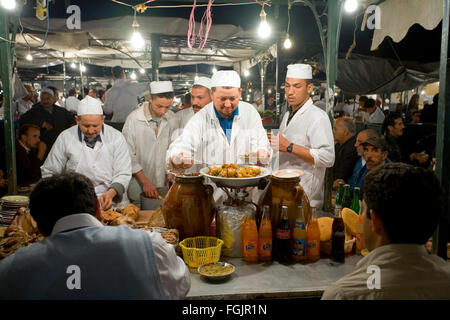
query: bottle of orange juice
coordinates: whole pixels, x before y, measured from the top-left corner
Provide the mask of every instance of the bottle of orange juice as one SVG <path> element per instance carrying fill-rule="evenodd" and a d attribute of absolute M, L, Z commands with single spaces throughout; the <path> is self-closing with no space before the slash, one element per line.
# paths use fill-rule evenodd
<path fill-rule="evenodd" d="M 252 212 L 249 216 L 246 217 L 242 231 L 242 243 L 243 257 L 245 261 L 250 262 L 258 262 L 258 232 L 257 228 L 256 223 L 255 213 Z"/>
<path fill-rule="evenodd" d="M 270 207 L 266 204 L 263 208 L 263 212 L 261 220 L 259 229 L 258 246 L 258 253 L 260 261 L 268 261 L 272 259 L 272 232 L 270 214 Z"/>
<path fill-rule="evenodd" d="M 297 216 L 295 222 L 292 239 L 293 239 L 292 250 L 292 259 L 295 261 L 301 261 L 306 260 L 306 235 L 304 215 L 304 206 L 298 206 Z"/>
<path fill-rule="evenodd" d="M 312 215 L 310 220 L 307 225 L 306 238 L 306 245 L 307 249 L 306 250 L 307 259 L 310 261 L 316 261 L 320 259 L 320 232 L 316 207 L 311 206 Z"/>

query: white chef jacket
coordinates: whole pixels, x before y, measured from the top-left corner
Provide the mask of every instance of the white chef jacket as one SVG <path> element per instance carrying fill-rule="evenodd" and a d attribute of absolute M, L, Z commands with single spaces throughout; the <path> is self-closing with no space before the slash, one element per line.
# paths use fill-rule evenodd
<path fill-rule="evenodd" d="M 164 187 L 166 184 L 165 156 L 170 143 L 170 138 L 173 131 L 173 119 L 175 115 L 170 109 L 160 122 L 156 136 L 156 123 L 152 121 L 147 121 L 146 112 L 149 114 L 148 110 L 149 106 L 149 102 L 144 102 L 139 107 L 128 116 L 125 123 L 122 131 L 128 144 L 131 156 L 132 172 L 134 174 L 142 170 L 147 177 L 157 188 Z"/>
<path fill-rule="evenodd" d="M 264 108 L 262 103 L 258 105 L 257 103 L 256 105 L 256 102 L 252 104 L 254 108 L 258 111 L 264 111 Z"/>
<path fill-rule="evenodd" d="M 79 167 L 79 163 L 82 156 L 82 151 L 86 144 L 82 138 L 80 139 L 78 126 L 72 126 L 64 131 L 59 135 L 41 169 L 42 177 L 46 178 L 69 170 L 74 171 Z M 113 166 L 112 180 L 105 183 L 110 185 L 114 183 L 119 183 L 125 188 L 125 195 L 131 176 L 131 161 L 127 144 L 124 137 L 121 132 L 108 125 L 104 124 L 102 131 L 102 141 L 97 141 L 93 150 L 97 150 L 106 146 L 111 155 Z"/>
<path fill-rule="evenodd" d="M 411 244 L 389 244 L 376 248 L 357 263 L 355 270 L 334 283 L 326 289 L 322 297 L 323 300 L 337 299 L 380 300 L 425 300 L 450 299 L 450 264 L 446 261 L 439 257 L 428 253 L 423 245 Z M 373 269 L 369 269 L 370 266 L 376 266 L 380 269 L 379 288 L 369 289 L 367 285 L 368 280 L 374 273 Z"/>
<path fill-rule="evenodd" d="M 251 104 L 240 101 L 238 107 L 238 115 L 234 116 L 232 126 L 230 143 L 226 136 L 215 113 L 215 108 L 212 102 L 208 104 L 193 116 L 186 125 L 182 134 L 171 144 L 167 153 L 166 161 L 170 169 L 170 160 L 172 156 L 178 155 L 183 152 L 194 157 L 195 164 L 204 165 L 209 165 L 229 163 L 243 163 L 239 156 L 255 152 L 260 149 L 264 149 L 271 155 L 272 151 L 264 128 L 259 114 Z"/>
<path fill-rule="evenodd" d="M 126 118 L 131 112 L 137 108 L 138 104 L 138 96 L 150 88 L 148 83 L 134 83 L 127 81 L 123 79 L 117 79 L 114 84 L 107 92 L 105 97 L 104 112 L 108 114 L 114 113 L 112 117 L 111 122 L 125 122 Z"/>
<path fill-rule="evenodd" d="M 183 130 L 187 123 L 195 114 L 195 113 L 192 107 L 190 107 L 179 111 L 176 113 L 173 119 L 174 129 L 174 133 L 173 131 L 171 141 L 174 141 L 178 136 L 182 134 Z"/>
<path fill-rule="evenodd" d="M 384 122 L 385 116 L 381 108 L 377 107 L 376 107 L 375 111 L 371 114 L 369 116 L 367 121 L 368 123 L 377 124 L 381 124 Z"/>
<path fill-rule="evenodd" d="M 281 169 L 289 168 L 302 170 L 303 174 L 301 178 L 300 184 L 303 188 L 312 206 L 320 208 L 323 206 L 325 172 L 327 167 L 332 167 L 335 159 L 334 140 L 330 120 L 325 112 L 313 104 L 311 99 L 308 99 L 306 103 L 298 110 L 289 123 L 287 127 L 286 126 L 290 111 L 286 112 L 281 123 L 279 133 L 283 135 L 287 140 L 295 144 L 309 149 L 311 155 L 314 159 L 314 164 L 305 161 L 292 153 L 284 152 L 275 152 L 274 170 L 277 166 Z"/>
<path fill-rule="evenodd" d="M 80 102 L 77 98 L 73 96 L 69 96 L 65 101 L 65 106 L 66 110 L 71 112 L 76 113 L 78 112 L 78 106 Z"/>

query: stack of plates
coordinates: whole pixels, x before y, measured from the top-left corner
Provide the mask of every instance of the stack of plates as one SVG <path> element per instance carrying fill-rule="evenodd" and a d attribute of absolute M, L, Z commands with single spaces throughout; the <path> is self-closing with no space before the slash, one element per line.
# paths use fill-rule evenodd
<path fill-rule="evenodd" d="M 5 225 L 9 226 L 13 219 L 18 209 L 22 207 L 28 207 L 29 203 L 29 198 L 26 196 L 14 195 L 9 196 L 5 196 L 1 198 L 0 203 L 1 207 L 0 216 L 0 225 Z"/>

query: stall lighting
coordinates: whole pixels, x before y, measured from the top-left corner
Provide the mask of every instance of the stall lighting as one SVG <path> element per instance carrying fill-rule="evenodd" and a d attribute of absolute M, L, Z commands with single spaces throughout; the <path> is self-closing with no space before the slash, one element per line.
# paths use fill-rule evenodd
<path fill-rule="evenodd" d="M 272 92 L 272 90 L 270 89 L 268 89 L 268 94 L 271 94 Z"/>
<path fill-rule="evenodd" d="M 212 72 L 214 75 L 217 71 L 216 67 L 213 67 Z"/>
<path fill-rule="evenodd" d="M 262 9 L 260 15 L 261 21 L 258 30 L 258 34 L 260 38 L 265 39 L 269 37 L 270 37 L 271 31 L 271 29 L 266 19 L 266 14 L 264 10 L 264 6 L 262 6 Z"/>
<path fill-rule="evenodd" d="M 356 0 L 346 0 L 344 4 L 344 8 L 348 13 L 352 13 L 353 12 L 357 9 L 358 5 L 358 1 Z"/>
<path fill-rule="evenodd" d="M 135 72 L 133 71 L 130 76 L 130 77 L 132 80 L 136 80 L 137 76 Z"/>
<path fill-rule="evenodd" d="M 80 69 L 83 73 L 84 72 L 86 71 L 86 67 L 84 65 L 80 65 Z"/>
<path fill-rule="evenodd" d="M 28 61 L 32 61 L 33 60 L 33 56 L 32 56 L 30 51 L 28 51 L 28 54 L 26 56 L 26 60 Z"/>
<path fill-rule="evenodd" d="M 422 89 L 421 94 L 424 95 L 425 93 L 424 89 L 423 91 Z"/>
<path fill-rule="evenodd" d="M 286 40 L 284 40 L 283 47 L 286 49 L 290 49 L 292 46 L 291 38 L 290 40 L 288 35 L 286 38 Z"/>
<path fill-rule="evenodd" d="M 136 19 L 136 9 L 134 13 L 134 18 L 132 26 L 133 30 L 133 34 L 131 38 L 131 45 L 136 49 L 142 49 L 145 45 L 145 41 L 144 39 L 138 30 L 139 26 Z"/>
<path fill-rule="evenodd" d="M 198 80 L 198 76 L 196 75 L 195 77 L 195 81 L 197 81 Z"/>
<path fill-rule="evenodd" d="M 71 64 L 71 68 L 75 69 L 76 67 L 76 65 L 73 61 Z"/>
<path fill-rule="evenodd" d="M 244 71 L 244 76 L 247 77 L 250 75 L 249 71 L 247 70 Z"/>
<path fill-rule="evenodd" d="M 15 9 L 16 5 L 16 1 L 14 0 L 1 0 L 1 3 L 4 8 L 8 10 L 12 10 Z"/>
<path fill-rule="evenodd" d="M 141 74 L 145 74 L 145 69 L 143 68 L 141 68 L 140 71 Z"/>

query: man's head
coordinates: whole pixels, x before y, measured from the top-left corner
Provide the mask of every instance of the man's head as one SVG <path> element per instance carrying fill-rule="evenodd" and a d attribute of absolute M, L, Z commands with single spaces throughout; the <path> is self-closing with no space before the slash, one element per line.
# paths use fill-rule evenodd
<path fill-rule="evenodd" d="M 397 112 L 392 112 L 394 113 L 389 113 L 386 117 L 383 124 L 383 131 L 385 131 L 395 138 L 397 138 L 403 135 L 403 131 L 405 127 L 401 113 Z"/>
<path fill-rule="evenodd" d="M 191 95 L 190 93 L 186 93 L 183 97 L 182 101 L 183 105 L 182 108 L 185 109 L 191 107 Z"/>
<path fill-rule="evenodd" d="M 425 244 L 434 232 L 438 224 L 439 219 L 444 212 L 445 202 L 445 197 L 438 180 L 432 171 L 402 163 L 387 163 L 367 173 L 364 182 L 364 198 L 362 209 L 363 227 L 366 247 L 371 250 L 384 244 Z"/>
<path fill-rule="evenodd" d="M 125 74 L 122 67 L 118 66 L 116 66 L 112 68 L 112 75 L 114 79 L 115 80 L 119 79 L 123 79 L 125 78 Z"/>
<path fill-rule="evenodd" d="M 373 129 L 367 129 L 358 133 L 356 140 L 355 145 L 354 145 L 357 150 L 357 153 L 359 157 L 363 156 L 363 148 L 362 143 L 364 143 L 368 138 L 373 137 L 377 137 L 379 136 L 377 132 Z"/>
<path fill-rule="evenodd" d="M 71 88 L 68 93 L 69 96 L 76 96 L 77 93 L 75 88 Z"/>
<path fill-rule="evenodd" d="M 59 91 L 56 87 L 52 86 L 48 86 L 48 88 L 52 90 L 54 93 L 54 103 L 58 102 L 59 100 Z"/>
<path fill-rule="evenodd" d="M 86 177 L 78 173 L 72 172 L 66 172 L 66 173 L 42 179 L 31 193 L 29 206 L 31 215 L 36 222 L 40 231 L 46 236 L 50 235 L 56 222 L 63 217 L 74 214 L 87 213 L 94 216 L 100 212 L 94 187 L 91 181 Z"/>
<path fill-rule="evenodd" d="M 267 103 L 269 106 L 273 104 L 275 100 L 276 99 L 272 96 L 274 95 L 269 95 L 267 99 Z"/>
<path fill-rule="evenodd" d="M 411 122 L 414 123 L 420 123 L 421 119 L 420 121 L 421 111 L 417 110 L 413 112 L 411 116 Z"/>
<path fill-rule="evenodd" d="M 368 170 L 370 170 L 382 164 L 388 156 L 387 145 L 385 141 L 382 137 L 373 137 L 368 139 L 362 144 L 363 148 L 363 158 L 365 159 Z"/>
<path fill-rule="evenodd" d="M 333 129 L 333 133 L 335 141 L 336 142 L 342 145 L 344 143 L 354 136 L 356 132 L 356 129 L 352 118 L 346 117 L 341 117 L 336 120 Z"/>
<path fill-rule="evenodd" d="M 26 96 L 22 98 L 25 101 L 29 101 L 33 99 L 34 94 L 34 90 L 32 86 L 28 84 L 25 84 L 24 86 L 28 93 Z"/>
<path fill-rule="evenodd" d="M 37 149 L 40 141 L 40 128 L 37 126 L 33 124 L 25 124 L 19 127 L 19 138 L 22 143 L 27 147 L 31 149 Z"/>
<path fill-rule="evenodd" d="M 219 114 L 223 117 L 227 118 L 232 115 L 238 106 L 241 96 L 242 91 L 240 88 L 241 80 L 239 75 L 237 72 L 228 70 L 222 70 L 215 73 L 211 79 L 211 90 L 212 100 L 215 108 Z"/>
<path fill-rule="evenodd" d="M 365 102 L 364 107 L 365 105 L 365 110 L 370 113 L 372 113 L 376 110 L 377 106 L 376 107 L 375 100 L 370 98 Z"/>
<path fill-rule="evenodd" d="M 193 110 L 195 113 L 202 109 L 205 106 L 212 101 L 210 90 L 208 87 L 194 83 L 194 85 L 191 90 L 191 103 Z"/>
<path fill-rule="evenodd" d="M 90 88 L 88 92 L 89 93 L 87 94 L 93 98 L 98 98 L 98 94 L 96 89 L 92 88 Z"/>
<path fill-rule="evenodd" d="M 77 123 L 84 136 L 86 136 L 89 141 L 97 137 L 101 132 L 104 123 L 104 119 L 103 110 L 101 106 L 101 102 L 94 98 L 90 96 L 86 96 L 83 100 L 81 100 L 78 106 L 78 110 L 76 118 Z"/>
<path fill-rule="evenodd" d="M 172 106 L 174 97 L 173 87 L 171 81 L 154 81 L 150 83 L 150 88 L 151 94 L 149 100 L 149 106 L 152 116 L 158 118 L 162 118 Z"/>
<path fill-rule="evenodd" d="M 40 103 L 43 107 L 47 108 L 51 108 L 53 105 L 55 101 L 54 96 L 54 91 L 48 88 L 45 88 L 41 90 Z"/>
<path fill-rule="evenodd" d="M 368 98 L 365 96 L 361 96 L 359 99 L 359 105 L 361 108 L 365 108 L 365 103 L 367 102 Z"/>
<path fill-rule="evenodd" d="M 288 68 L 285 81 L 285 95 L 288 102 L 291 107 L 302 106 L 309 98 L 314 88 L 314 85 L 312 81 L 312 69 L 310 65 L 302 64 L 294 64 L 292 65 L 288 65 Z"/>

